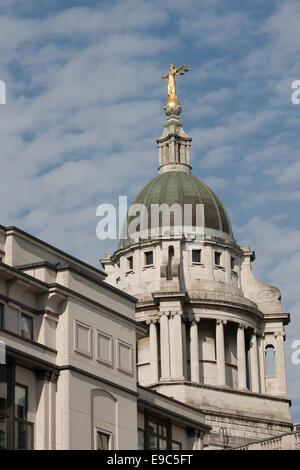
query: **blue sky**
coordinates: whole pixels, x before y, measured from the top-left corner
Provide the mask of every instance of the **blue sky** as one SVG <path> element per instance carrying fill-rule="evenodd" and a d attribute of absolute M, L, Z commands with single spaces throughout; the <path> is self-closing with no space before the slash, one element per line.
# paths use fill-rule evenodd
<path fill-rule="evenodd" d="M 0 224 L 15 225 L 100 268 L 98 258 L 115 248 L 112 242 L 100 242 L 95 235 L 97 205 L 104 202 L 116 203 L 119 194 L 128 195 L 129 200 L 155 175 L 157 166 L 156 138 L 160 137 L 164 120 L 162 107 L 166 97 L 166 83 L 160 81 L 160 73 L 172 62 L 178 65 L 186 61 L 190 70 L 187 76 L 178 78 L 177 89 L 183 107 L 182 118 L 186 132 L 192 137 L 192 161 L 194 174 L 210 185 L 222 199 L 230 215 L 237 243 L 255 248 L 257 258 L 252 268 L 260 280 L 281 287 L 284 311 L 291 311 L 291 324 L 287 329 L 286 355 L 289 393 L 293 401 L 293 419 L 300 421 L 300 367 L 291 363 L 291 341 L 300 338 L 300 301 L 298 296 L 300 275 L 300 228 L 299 213 L 300 191 L 300 148 L 299 143 L 300 107 L 291 103 L 291 82 L 300 78 L 300 4 L 297 0 L 241 2 L 237 0 L 167 0 L 78 1 L 58 0 L 0 0 L 0 78 L 7 84 L 7 105 L 0 105 L 0 135 L 1 147 Z"/>

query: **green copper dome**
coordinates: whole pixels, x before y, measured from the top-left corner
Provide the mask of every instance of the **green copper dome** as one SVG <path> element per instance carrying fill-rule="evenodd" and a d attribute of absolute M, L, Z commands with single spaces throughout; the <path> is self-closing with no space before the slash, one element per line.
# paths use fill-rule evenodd
<path fill-rule="evenodd" d="M 197 204 L 203 204 L 204 208 L 205 228 L 216 230 L 227 234 L 232 237 L 232 230 L 229 217 L 222 203 L 215 193 L 204 183 L 194 176 L 188 173 L 180 171 L 169 171 L 158 176 L 153 179 L 141 190 L 132 203 L 133 204 L 143 204 L 150 214 L 152 204 L 158 204 L 160 205 L 164 203 L 170 206 L 177 202 L 182 206 L 185 204 L 193 204 L 193 226 L 196 215 L 194 209 Z M 122 243 L 122 246 L 130 244 L 129 239 Z M 128 217 L 128 224 L 132 218 Z"/>

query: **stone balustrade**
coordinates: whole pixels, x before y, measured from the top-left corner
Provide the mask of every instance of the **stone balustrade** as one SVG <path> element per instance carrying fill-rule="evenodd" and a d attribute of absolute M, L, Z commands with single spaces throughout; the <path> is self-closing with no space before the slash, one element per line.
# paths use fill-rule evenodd
<path fill-rule="evenodd" d="M 296 431 L 298 432 L 293 432 L 284 434 L 270 438 L 260 441 L 253 442 L 243 446 L 235 448 L 231 450 L 266 450 L 270 451 L 277 450 L 300 450 L 300 431 Z"/>

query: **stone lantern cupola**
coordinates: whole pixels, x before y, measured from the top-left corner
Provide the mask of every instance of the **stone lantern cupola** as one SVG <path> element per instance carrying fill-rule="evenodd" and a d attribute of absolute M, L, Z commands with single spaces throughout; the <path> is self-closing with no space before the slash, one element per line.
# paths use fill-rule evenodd
<path fill-rule="evenodd" d="M 157 141 L 159 153 L 159 166 L 158 170 L 160 174 L 170 171 L 180 171 L 188 173 L 191 173 L 191 160 L 190 153 L 191 139 L 185 132 L 183 128 L 183 124 L 177 116 L 171 114 L 167 117 L 167 121 L 164 125 L 164 129 L 162 135 Z"/>

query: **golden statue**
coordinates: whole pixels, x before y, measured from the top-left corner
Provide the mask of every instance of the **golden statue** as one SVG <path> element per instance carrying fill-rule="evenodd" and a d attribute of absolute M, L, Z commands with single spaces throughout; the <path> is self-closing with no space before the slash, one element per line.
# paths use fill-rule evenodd
<path fill-rule="evenodd" d="M 184 75 L 188 70 L 185 63 L 180 67 L 176 68 L 174 64 L 170 64 L 170 72 L 166 75 L 162 75 L 161 78 L 162 80 L 168 78 L 168 99 L 164 107 L 165 111 L 167 115 L 174 114 L 180 114 L 181 110 L 181 106 L 176 94 L 176 88 L 175 75 Z"/>

